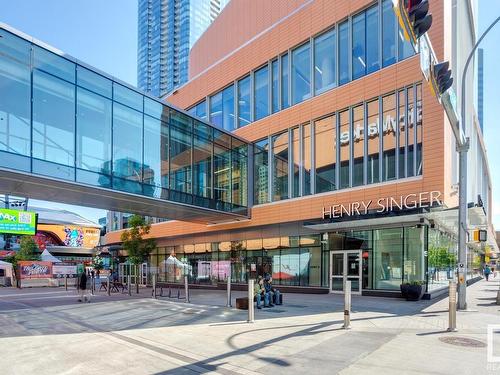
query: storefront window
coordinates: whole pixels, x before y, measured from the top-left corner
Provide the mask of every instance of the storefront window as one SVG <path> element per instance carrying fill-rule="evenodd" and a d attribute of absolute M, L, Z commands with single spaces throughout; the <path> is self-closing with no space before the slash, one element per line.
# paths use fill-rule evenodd
<path fill-rule="evenodd" d="M 373 231 L 373 257 L 374 289 L 399 290 L 403 278 L 403 263 L 402 259 L 403 239 L 403 228 L 394 228 L 390 229 L 379 229 Z"/>
<path fill-rule="evenodd" d="M 280 283 L 283 285 L 300 285 L 300 253 L 299 248 L 291 248 L 287 249 L 283 249 L 281 252 L 281 261 L 279 275 Z"/>
<path fill-rule="evenodd" d="M 192 133 L 180 128 L 171 125 L 170 130 L 171 137 L 170 142 L 170 188 L 183 193 L 192 193 L 192 178 L 191 180 L 192 164 L 191 154 L 192 146 L 191 144 L 192 140 Z"/>
<path fill-rule="evenodd" d="M 273 201 L 283 200 L 288 198 L 288 131 L 279 135 L 272 137 L 273 147 L 273 178 L 274 180 L 272 185 L 274 190 L 273 193 Z"/>
<path fill-rule="evenodd" d="M 231 152 L 230 150 L 216 144 L 214 144 L 214 199 L 229 203 L 231 202 L 230 186 L 231 188 Z"/>
<path fill-rule="evenodd" d="M 425 281 L 425 259 L 426 231 L 426 227 L 408 227 L 404 229 L 404 260 L 403 269 L 405 282 Z"/>
<path fill-rule="evenodd" d="M 210 97 L 210 122 L 216 126 L 220 128 L 224 127 L 223 126 L 223 119 L 222 112 L 223 108 L 222 97 L 222 92 L 219 92 L 214 95 Z"/>
<path fill-rule="evenodd" d="M 377 99 L 367 104 L 367 114 L 368 118 L 367 123 L 367 134 L 366 139 L 368 144 L 367 147 L 368 152 L 367 159 L 368 164 L 367 167 L 367 182 L 368 184 L 380 182 L 379 169 L 379 136 L 380 132 L 379 109 L 379 100 Z"/>
<path fill-rule="evenodd" d="M 448 285 L 449 281 L 453 279 L 457 260 L 457 242 L 455 238 L 450 235 L 433 228 L 428 228 L 428 234 L 427 277 L 428 291 L 434 290 Z"/>
<path fill-rule="evenodd" d="M 168 164 L 168 128 L 166 124 L 145 114 L 144 119 L 144 171 L 143 182 L 153 188 L 144 190 L 150 194 L 148 195 L 161 196 L 158 194 L 154 194 L 154 187 L 162 188 L 168 188 L 168 168 L 163 167 Z"/>
<path fill-rule="evenodd" d="M 396 179 L 396 99 L 394 94 L 391 95 L 384 97 L 382 102 L 383 108 L 382 125 L 381 134 L 383 134 L 383 180 L 386 181 Z"/>
<path fill-rule="evenodd" d="M 350 161 L 350 143 L 351 139 L 350 132 L 349 110 L 347 110 L 339 113 L 339 118 L 340 122 L 339 127 L 340 137 L 339 135 L 340 157 L 340 175 L 339 188 L 348 188 L 350 185 L 349 177 Z"/>
<path fill-rule="evenodd" d="M 208 136 L 208 134 L 203 135 L 198 126 L 193 139 L 193 167 L 194 171 L 193 176 L 193 193 L 199 196 L 207 198 L 211 198 L 212 190 L 212 149 L 213 145 Z"/>
<path fill-rule="evenodd" d="M 351 131 L 352 137 L 353 168 L 352 186 L 361 186 L 364 182 L 364 137 L 364 105 L 360 105 L 353 108 L 352 112 L 353 116 L 352 127 Z"/>
<path fill-rule="evenodd" d="M 314 125 L 314 157 L 316 176 L 316 193 L 323 193 L 323 192 L 335 190 L 336 185 L 335 178 L 335 171 L 337 156 L 337 151 L 336 144 L 337 144 L 335 115 L 316 121 Z"/>
<path fill-rule="evenodd" d="M 319 36 L 314 39 L 314 57 L 315 67 L 314 65 L 315 93 L 318 94 L 335 86 L 336 68 L 335 58 L 336 46 L 336 34 L 334 29 Z"/>

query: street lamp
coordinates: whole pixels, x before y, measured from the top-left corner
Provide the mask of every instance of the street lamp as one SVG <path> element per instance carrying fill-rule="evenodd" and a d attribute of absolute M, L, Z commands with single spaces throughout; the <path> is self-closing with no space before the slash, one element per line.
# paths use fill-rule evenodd
<path fill-rule="evenodd" d="M 467 211 L 468 207 L 467 202 L 467 154 L 469 147 L 469 140 L 467 137 L 465 142 L 458 140 L 457 149 L 459 156 L 459 245 L 458 270 L 459 281 L 457 290 L 458 292 L 458 299 L 457 308 L 461 310 L 467 309 L 466 296 L 467 257 L 466 245 L 467 227 Z M 472 49 L 467 59 L 462 73 L 461 84 L 461 117 L 458 125 L 460 128 L 460 121 L 464 134 L 466 127 L 466 115 L 465 100 L 466 94 L 465 87 L 466 85 L 465 80 L 468 67 L 479 45 L 488 32 L 500 21 L 500 16 L 485 30 Z"/>

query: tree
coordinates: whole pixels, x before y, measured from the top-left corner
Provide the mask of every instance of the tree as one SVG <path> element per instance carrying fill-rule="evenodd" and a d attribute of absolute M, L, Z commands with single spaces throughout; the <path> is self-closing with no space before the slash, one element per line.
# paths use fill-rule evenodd
<path fill-rule="evenodd" d="M 136 273 L 136 292 L 139 293 L 139 282 L 138 278 L 139 272 L 139 265 L 145 261 L 146 261 L 151 251 L 156 248 L 156 242 L 153 238 L 145 239 L 143 238 L 149 234 L 151 227 L 142 216 L 134 215 L 129 218 L 129 229 L 125 230 L 121 235 L 122 246 L 128 252 L 128 259 L 131 264 L 135 265 Z"/>
<path fill-rule="evenodd" d="M 37 244 L 32 236 L 23 236 L 20 240 L 20 249 L 15 256 L 16 261 L 20 261 L 27 260 L 25 261 L 34 260 L 40 260 L 39 249 Z"/>

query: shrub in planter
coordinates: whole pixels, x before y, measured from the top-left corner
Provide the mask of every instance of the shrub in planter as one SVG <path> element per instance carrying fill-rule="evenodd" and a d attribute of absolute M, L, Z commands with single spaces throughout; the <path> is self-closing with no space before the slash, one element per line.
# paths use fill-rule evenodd
<path fill-rule="evenodd" d="M 411 281 L 413 282 L 401 284 L 400 289 L 401 287 L 401 292 L 404 298 L 408 301 L 417 301 L 421 299 L 424 293 L 424 282 L 422 281 Z"/>

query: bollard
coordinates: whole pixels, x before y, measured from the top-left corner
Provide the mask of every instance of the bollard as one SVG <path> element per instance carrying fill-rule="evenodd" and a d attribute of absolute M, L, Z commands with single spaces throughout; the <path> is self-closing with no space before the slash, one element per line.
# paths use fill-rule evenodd
<path fill-rule="evenodd" d="M 67 292 L 68 288 L 67 275 L 63 276 L 65 277 L 65 289 Z"/>
<path fill-rule="evenodd" d="M 95 278 L 93 277 L 91 277 L 91 295 L 94 295 L 95 282 Z"/>
<path fill-rule="evenodd" d="M 188 278 L 188 276 L 184 276 L 184 281 L 185 295 L 185 299 L 188 304 L 190 302 L 189 295 Z M 179 291 L 180 293 L 180 290 Z"/>
<path fill-rule="evenodd" d="M 499 289 L 497 293 L 496 302 L 497 305 L 500 305 L 500 286 Z"/>
<path fill-rule="evenodd" d="M 127 277 L 127 285 L 128 295 L 131 296 L 131 277 L 129 274 Z"/>
<path fill-rule="evenodd" d="M 249 279 L 248 284 L 248 318 L 247 322 L 250 323 L 254 323 L 255 319 L 254 312 L 254 306 L 253 302 L 254 292 L 254 281 L 253 279 Z"/>
<path fill-rule="evenodd" d="M 226 307 L 231 307 L 231 277 L 227 277 L 227 302 Z"/>
<path fill-rule="evenodd" d="M 111 294 L 111 277 L 112 276 L 108 275 L 107 291 L 107 295 L 110 296 Z"/>
<path fill-rule="evenodd" d="M 345 329 L 350 329 L 350 323 L 351 301 L 351 281 L 346 281 L 345 283 L 344 296 L 344 324 L 342 328 Z"/>
<path fill-rule="evenodd" d="M 153 273 L 152 276 L 152 296 L 153 296 L 152 298 L 156 299 L 157 295 L 156 297 L 156 274 Z"/>
<path fill-rule="evenodd" d="M 456 324 L 456 320 L 457 298 L 457 285 L 455 281 L 450 281 L 449 284 L 449 326 L 447 330 L 449 332 L 455 332 L 457 331 Z"/>

